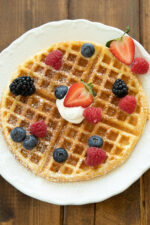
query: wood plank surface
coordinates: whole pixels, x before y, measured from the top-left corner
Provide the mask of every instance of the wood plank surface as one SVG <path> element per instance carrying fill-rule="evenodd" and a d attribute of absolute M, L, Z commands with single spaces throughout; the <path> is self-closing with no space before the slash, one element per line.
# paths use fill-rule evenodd
<path fill-rule="evenodd" d="M 0 178 L 0 225 L 150 225 L 150 172 L 147 172 L 143 177 L 124 192 L 101 203 L 78 206 L 69 206 L 61 207 L 39 201 L 26 196 L 18 191 L 10 185 L 2 178 Z M 49 21 L 64 19 L 74 19 L 83 18 L 103 23 L 123 29 L 128 25 L 132 28 L 130 33 L 135 39 L 140 40 L 146 49 L 150 52 L 150 47 L 149 43 L 150 31 L 149 27 L 150 23 L 150 0 L 66 0 L 0 0 L 0 50 L 4 49 L 9 44 L 27 30 L 40 25 Z"/>
<path fill-rule="evenodd" d="M 4 223 L 8 224 L 19 225 L 35 225 L 48 224 L 48 222 L 51 224 L 58 225 L 60 224 L 61 216 L 61 208 L 60 206 L 52 205 L 33 199 L 25 195 L 18 191 L 10 185 L 8 185 L 1 177 L 0 182 L 0 225 Z"/>
<path fill-rule="evenodd" d="M 141 225 L 149 225 L 150 223 L 150 171 L 149 171 L 143 175 L 140 180 L 140 189 L 141 197 L 140 195 L 141 205 Z M 150 24 L 150 1 L 148 0 L 140 0 L 140 37 L 140 41 L 147 51 L 150 53 L 150 28 L 149 30 Z"/>

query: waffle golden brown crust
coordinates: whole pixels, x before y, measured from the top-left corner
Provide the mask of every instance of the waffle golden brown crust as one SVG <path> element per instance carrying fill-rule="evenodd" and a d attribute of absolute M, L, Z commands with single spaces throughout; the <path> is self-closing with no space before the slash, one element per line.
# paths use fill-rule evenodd
<path fill-rule="evenodd" d="M 4 92 L 1 103 L 1 119 L 4 136 L 9 146 L 11 151 L 20 162 L 35 173 L 49 180 L 58 182 L 87 180 L 107 173 L 122 164 L 128 158 L 139 139 L 143 131 L 146 122 L 148 109 L 146 97 L 141 85 L 135 75 L 131 73 L 130 68 L 117 60 L 106 47 L 95 44 L 95 54 L 90 58 L 84 58 L 79 51 L 84 42 L 65 42 L 54 44 L 47 50 L 43 51 L 32 58 L 19 67 L 17 72 L 15 73 L 10 82 L 16 77 L 24 75 L 28 75 L 34 78 L 36 87 L 36 93 L 29 97 L 13 96 L 9 90 L 9 84 Z M 92 82 L 97 95 L 95 99 L 95 105 L 102 108 L 103 116 L 102 121 L 95 125 L 90 124 L 85 120 L 80 124 L 76 125 L 65 121 L 60 115 L 56 107 L 55 101 L 54 90 L 58 85 L 65 85 L 69 86 L 74 83 L 80 81 L 81 77 L 86 82 Z M 48 129 L 48 135 L 44 138 L 40 138 L 37 146 L 31 151 L 24 149 L 22 143 L 14 143 L 10 137 L 10 131 L 15 127 L 20 126 L 24 128 L 29 132 L 30 123 L 43 119 L 47 125 Z M 118 108 L 118 99 L 112 94 L 112 85 L 117 78 L 123 79 L 129 87 L 129 94 L 134 96 L 137 100 L 137 106 L 135 112 L 129 115 Z M 107 152 L 108 158 L 104 163 L 94 168 L 85 165 L 85 157 L 88 144 L 88 138 L 93 135 L 99 135 L 103 137 L 104 141 L 103 149 Z M 63 52 L 63 64 L 61 69 L 57 71 L 44 63 L 44 59 L 49 52 L 58 49 Z M 65 163 L 61 164 L 55 162 L 52 157 L 53 151 L 58 147 L 63 147 L 69 152 L 69 158 Z"/>

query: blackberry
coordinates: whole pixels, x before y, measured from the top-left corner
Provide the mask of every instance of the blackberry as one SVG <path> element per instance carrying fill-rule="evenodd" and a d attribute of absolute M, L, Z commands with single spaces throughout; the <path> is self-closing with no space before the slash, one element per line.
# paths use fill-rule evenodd
<path fill-rule="evenodd" d="M 16 96 L 20 95 L 23 96 L 27 96 L 32 95 L 35 91 L 36 89 L 34 85 L 34 79 L 28 76 L 23 76 L 19 77 L 14 80 L 13 81 L 10 85 L 9 88 L 10 88 L 10 92 Z"/>
<path fill-rule="evenodd" d="M 114 83 L 112 89 L 112 91 L 116 97 L 121 98 L 127 95 L 128 95 L 128 88 L 125 82 L 121 79 L 117 79 Z"/>

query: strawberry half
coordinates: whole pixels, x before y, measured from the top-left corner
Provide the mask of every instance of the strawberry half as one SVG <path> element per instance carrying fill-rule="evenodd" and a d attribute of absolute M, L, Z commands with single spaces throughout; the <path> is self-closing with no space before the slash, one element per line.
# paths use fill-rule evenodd
<path fill-rule="evenodd" d="M 123 63 L 127 64 L 128 65 L 132 64 L 132 63 L 134 59 L 135 51 L 135 47 L 133 39 L 129 36 L 123 36 L 130 31 L 129 27 L 127 27 L 125 32 L 121 37 L 114 40 L 112 40 L 106 43 L 106 46 L 111 48 L 110 49 L 110 50 L 115 57 Z"/>
<path fill-rule="evenodd" d="M 73 107 L 82 106 L 84 108 L 88 107 L 93 101 L 93 97 L 96 95 L 94 91 L 93 90 L 92 84 L 90 83 L 87 84 L 81 80 L 81 82 L 80 83 L 76 83 L 72 85 L 69 89 L 64 101 L 64 106 L 67 107 Z"/>
<path fill-rule="evenodd" d="M 121 40 L 116 40 L 111 42 L 110 47 L 110 49 L 113 55 L 119 60 L 124 63 L 128 65 L 132 64 L 134 57 L 135 52 L 135 48 L 134 43 L 132 38 L 128 36 L 123 37 Z"/>

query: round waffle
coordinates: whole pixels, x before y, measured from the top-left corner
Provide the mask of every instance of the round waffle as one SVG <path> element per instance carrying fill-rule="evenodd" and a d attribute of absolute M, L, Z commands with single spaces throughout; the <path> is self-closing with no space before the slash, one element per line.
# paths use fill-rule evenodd
<path fill-rule="evenodd" d="M 131 72 L 129 67 L 121 63 L 113 56 L 108 48 L 104 46 L 94 44 L 95 48 L 95 54 L 89 58 L 85 58 L 81 55 L 80 50 L 84 42 L 65 42 L 54 44 L 48 49 L 36 55 L 19 67 L 17 71 L 12 78 L 10 82 L 17 77 L 24 75 L 32 76 L 35 80 L 36 92 L 31 96 L 25 97 L 12 95 L 9 90 L 9 83 L 6 88 L 3 95 L 1 103 L 1 120 L 4 136 L 9 146 L 11 151 L 20 162 L 35 173 L 51 181 L 72 181 L 87 180 L 107 173 L 122 164 L 128 158 L 139 139 L 143 131 L 147 118 L 147 113 L 148 109 L 146 97 L 141 85 L 135 75 Z M 54 91 L 56 87 L 62 85 L 71 86 L 72 84 L 80 81 L 81 78 L 86 82 L 92 82 L 94 89 L 97 93 L 94 103 L 96 107 L 101 107 L 103 116 L 101 121 L 95 125 L 91 124 L 85 120 L 80 124 L 72 124 L 64 120 L 60 115 L 56 106 L 56 99 L 54 95 Z M 47 125 L 48 132 L 46 138 L 40 138 L 37 146 L 31 151 L 24 149 L 22 143 L 17 143 L 13 142 L 10 136 L 10 131 L 14 128 L 19 126 L 24 128 L 29 134 L 29 126 L 36 121 L 43 119 Z M 115 97 L 112 91 L 112 86 L 117 78 L 123 79 L 129 87 L 129 95 L 135 96 L 137 102 L 137 106 L 134 113 L 129 115 L 118 108 L 118 103 L 119 99 Z M 88 145 L 88 138 L 93 135 L 98 135 L 104 138 L 103 150 L 106 151 L 108 156 L 107 160 L 97 167 L 90 167 L 86 166 L 85 161 L 86 152 Z M 43 62 L 50 51 L 58 49 L 63 52 L 63 64 L 60 70 L 57 71 Z M 55 162 L 52 155 L 54 150 L 59 147 L 65 148 L 68 152 L 69 156 L 66 162 L 62 163 Z"/>

